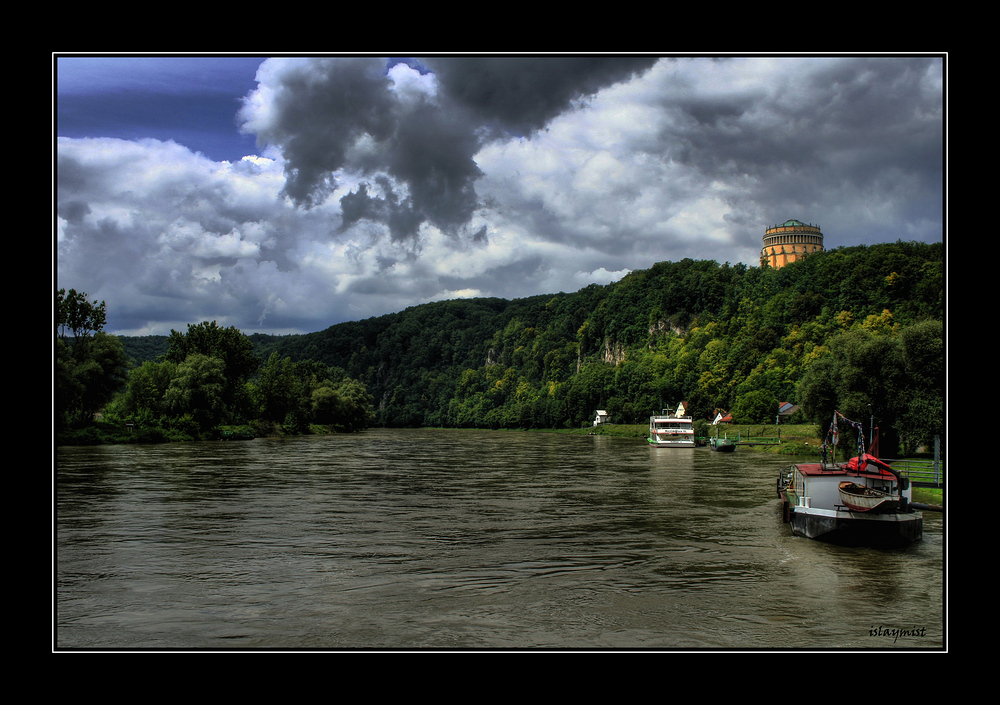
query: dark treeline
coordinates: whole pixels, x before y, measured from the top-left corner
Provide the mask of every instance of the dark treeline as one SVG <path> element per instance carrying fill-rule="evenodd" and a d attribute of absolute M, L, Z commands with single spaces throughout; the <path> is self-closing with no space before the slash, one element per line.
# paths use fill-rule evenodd
<path fill-rule="evenodd" d="M 177 419 L 203 430 L 225 422 L 256 420 L 294 431 L 322 421 L 350 431 L 367 425 L 481 428 L 574 428 L 590 423 L 597 409 L 606 409 L 615 423 L 642 423 L 650 414 L 684 401 L 697 419 L 709 419 L 720 410 L 731 412 L 736 423 L 772 422 L 780 401 L 800 404 L 803 421 L 817 422 L 824 434 L 835 409 L 852 419 L 874 420 L 881 430 L 883 454 L 910 452 L 944 431 L 944 245 L 899 242 L 834 249 L 778 269 L 692 260 L 659 263 L 606 286 L 591 285 L 576 292 L 508 300 L 486 298 L 432 303 L 303 335 L 273 336 L 218 329 L 205 323 L 168 337 L 120 338 L 134 369 L 118 377 L 118 391 L 78 406 L 78 414 L 90 414 L 103 399 L 105 414 L 178 424 Z M 215 337 L 239 350 L 236 368 L 204 345 Z"/>
<path fill-rule="evenodd" d="M 598 408 L 608 410 L 614 423 L 639 423 L 658 410 L 685 400 L 697 418 L 710 418 L 719 408 L 732 412 L 736 422 L 772 421 L 779 401 L 801 404 L 806 420 L 828 425 L 834 408 L 866 422 L 873 413 L 882 431 L 883 451 L 913 450 L 944 430 L 944 245 L 901 242 L 850 247 L 816 254 L 778 270 L 691 260 L 659 263 L 606 286 L 592 285 L 579 291 L 512 300 L 488 299 L 456 300 L 416 306 L 394 314 L 337 325 L 317 333 L 280 337 L 251 335 L 259 355 L 279 354 L 294 360 L 310 360 L 341 369 L 364 385 L 375 400 L 375 424 L 389 426 L 434 426 L 484 428 L 567 428 L 589 423 Z"/>
<path fill-rule="evenodd" d="M 234 327 L 223 328 L 212 322 L 189 325 L 186 333 L 175 332 L 153 346 L 148 338 L 141 341 L 146 354 L 156 351 L 155 358 L 140 362 L 129 356 L 121 338 L 103 333 L 105 303 L 87 302 L 85 293 L 57 291 L 56 306 L 55 432 L 58 444 L 79 444 L 164 441 L 293 434 L 320 431 L 352 432 L 367 428 L 373 421 L 372 399 L 363 385 L 347 376 L 343 370 L 310 360 L 293 361 L 274 352 L 265 362 L 258 357 L 249 338 Z"/>

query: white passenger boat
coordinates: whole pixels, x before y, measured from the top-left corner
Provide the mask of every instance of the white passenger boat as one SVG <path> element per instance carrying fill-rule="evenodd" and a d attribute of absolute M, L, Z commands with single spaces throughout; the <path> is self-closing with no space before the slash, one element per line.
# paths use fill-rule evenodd
<path fill-rule="evenodd" d="M 662 414 L 651 416 L 649 422 L 649 433 L 647 439 L 650 445 L 659 448 L 680 448 L 695 447 L 693 420 L 691 416 L 680 416 L 668 413 L 668 410 L 664 409 Z"/>

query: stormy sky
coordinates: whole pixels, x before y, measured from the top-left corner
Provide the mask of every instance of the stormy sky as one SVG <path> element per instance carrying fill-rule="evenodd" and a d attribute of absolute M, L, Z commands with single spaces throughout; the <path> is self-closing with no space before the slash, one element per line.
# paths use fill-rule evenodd
<path fill-rule="evenodd" d="M 109 332 L 127 335 L 165 334 L 205 320 L 251 332 L 302 333 L 448 298 L 495 296 L 510 299 L 604 284 L 660 261 L 705 259 L 758 266 L 763 230 L 793 217 L 822 227 L 827 248 L 901 240 L 942 241 L 945 227 L 945 62 L 941 56 L 459 56 L 403 57 L 53 56 L 54 269 L 57 288 L 74 288 L 107 303 Z"/>

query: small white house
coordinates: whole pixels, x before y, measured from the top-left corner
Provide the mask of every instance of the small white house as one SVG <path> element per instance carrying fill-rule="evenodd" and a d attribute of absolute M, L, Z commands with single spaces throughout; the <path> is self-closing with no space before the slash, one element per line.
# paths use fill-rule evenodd
<path fill-rule="evenodd" d="M 609 418 L 608 414 L 606 410 L 597 410 L 595 419 L 592 426 L 597 426 L 600 424 L 609 422 Z"/>
<path fill-rule="evenodd" d="M 728 412 L 723 409 L 716 409 L 716 415 L 712 421 L 712 425 L 728 424 L 732 424 L 732 415 Z"/>

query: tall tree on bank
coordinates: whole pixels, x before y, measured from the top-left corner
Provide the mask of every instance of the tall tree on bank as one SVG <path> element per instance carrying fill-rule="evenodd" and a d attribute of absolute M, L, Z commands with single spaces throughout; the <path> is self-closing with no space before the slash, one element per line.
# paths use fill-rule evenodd
<path fill-rule="evenodd" d="M 798 386 L 800 402 L 812 418 L 832 420 L 833 409 L 865 426 L 867 443 L 871 425 L 879 428 L 880 451 L 883 456 L 893 457 L 914 452 L 918 446 L 931 443 L 935 435 L 944 433 L 944 333 L 941 321 L 928 320 L 897 332 L 882 325 L 885 316 L 869 316 L 864 323 L 831 338 L 828 352 L 808 369 Z"/>
<path fill-rule="evenodd" d="M 172 329 L 169 338 L 169 347 L 164 359 L 178 363 L 183 362 L 189 354 L 198 353 L 211 357 L 219 358 L 224 363 L 226 374 L 233 379 L 243 383 L 259 368 L 261 361 L 254 353 L 252 342 L 237 327 L 222 328 L 214 321 L 207 321 L 197 324 L 189 324 L 186 335 Z"/>
<path fill-rule="evenodd" d="M 100 301 L 87 302 L 87 293 L 70 289 L 67 293 L 66 289 L 58 289 L 56 296 L 56 326 L 58 336 L 65 341 L 70 340 L 74 342 L 87 339 L 93 334 L 102 330 L 106 322 L 106 302 Z"/>
<path fill-rule="evenodd" d="M 168 350 L 164 357 L 167 361 L 180 365 L 188 361 L 192 355 L 200 355 L 220 361 L 221 369 L 217 370 L 222 380 L 216 378 L 212 385 L 221 385 L 217 393 L 223 410 L 219 420 L 232 420 L 240 418 L 248 412 L 250 403 L 246 386 L 247 381 L 259 368 L 261 361 L 254 353 L 253 343 L 236 327 L 222 328 L 214 321 L 189 325 L 186 335 L 171 329 Z M 205 370 L 204 361 L 191 361 L 188 371 Z M 215 416 L 218 408 L 212 407 L 216 409 L 211 416 Z"/>
<path fill-rule="evenodd" d="M 226 421 L 231 415 L 224 397 L 227 389 L 227 379 L 224 372 L 224 363 L 220 358 L 212 357 L 199 353 L 191 353 L 176 367 L 176 374 L 170 383 L 164 395 L 163 400 L 169 412 L 176 417 L 190 416 L 202 432 L 206 431 Z"/>
<path fill-rule="evenodd" d="M 64 428 L 75 423 L 86 422 L 109 401 L 126 382 L 129 363 L 119 338 L 103 333 L 106 318 L 104 302 L 88 302 L 86 293 L 59 288 L 56 295 L 55 416 L 57 427 Z"/>
<path fill-rule="evenodd" d="M 255 413 L 262 420 L 282 424 L 287 432 L 302 432 L 311 422 L 331 427 L 339 431 L 351 432 L 366 429 L 374 420 L 372 399 L 364 385 L 346 376 L 341 368 L 331 368 L 313 361 L 292 362 L 291 358 L 272 353 L 262 367 L 259 374 L 248 386 Z"/>

